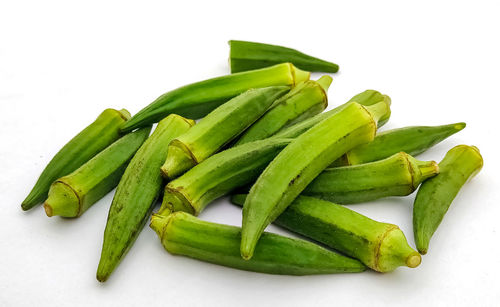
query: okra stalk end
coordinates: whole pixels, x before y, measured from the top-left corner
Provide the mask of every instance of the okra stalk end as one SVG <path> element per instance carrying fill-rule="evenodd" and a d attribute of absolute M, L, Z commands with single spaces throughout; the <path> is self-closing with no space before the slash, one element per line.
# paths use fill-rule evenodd
<path fill-rule="evenodd" d="M 127 121 L 128 120 L 131 118 L 131 115 L 129 111 L 125 109 L 120 109 L 122 110 L 118 110 L 118 112 L 122 117 L 123 119 Z"/>
<path fill-rule="evenodd" d="M 48 197 L 43 206 L 48 217 L 56 216 L 69 217 L 77 217 L 79 213 L 80 207 L 80 200 L 76 192 L 71 187 L 66 184 L 62 182 L 55 182 L 51 187 L 49 191 Z"/>
<path fill-rule="evenodd" d="M 166 160 L 161 169 L 162 173 L 164 177 L 171 180 L 181 175 L 186 171 L 192 168 L 197 164 L 196 160 L 189 149 L 181 142 L 175 139 L 170 144 L 168 147 L 168 151 Z"/>
<path fill-rule="evenodd" d="M 193 215 L 198 215 L 199 212 L 195 210 L 186 196 L 182 194 L 182 192 L 172 188 L 167 185 L 165 188 L 165 191 L 161 207 L 157 214 L 167 215 L 170 212 L 174 212 L 181 211 L 189 213 Z"/>
<path fill-rule="evenodd" d="M 157 234 L 161 241 L 162 240 L 165 229 L 168 224 L 170 220 L 170 214 L 165 215 L 161 214 L 153 214 L 151 218 L 150 226 Z"/>
<path fill-rule="evenodd" d="M 384 96 L 383 100 L 380 101 L 372 105 L 366 106 L 364 106 L 366 110 L 370 113 L 377 126 L 378 127 L 379 127 L 384 124 L 389 120 L 391 113 L 390 104 L 391 106 L 391 101 L 389 97 L 385 95 Z"/>
<path fill-rule="evenodd" d="M 293 64 L 289 63 L 289 64 L 291 67 L 292 75 L 293 73 L 294 86 L 304 81 L 306 81 L 310 79 L 310 72 L 302 70 L 294 66 Z"/>
<path fill-rule="evenodd" d="M 421 257 L 419 253 L 410 247 L 403 233 L 397 226 L 394 225 L 387 230 L 381 239 L 379 248 L 375 257 L 376 262 L 375 265 L 375 269 L 380 272 L 389 272 L 394 270 L 400 266 L 406 266 L 412 268 L 417 267 L 421 262 Z"/>
<path fill-rule="evenodd" d="M 328 91 L 329 88 L 333 80 L 332 77 L 328 76 L 329 75 L 325 75 L 316 81 L 321 87 L 325 92 Z"/>
<path fill-rule="evenodd" d="M 439 166 L 437 162 L 433 161 L 421 161 L 417 160 L 416 162 L 419 169 L 421 173 L 421 178 L 420 182 L 421 182 L 438 174 L 439 172 Z"/>

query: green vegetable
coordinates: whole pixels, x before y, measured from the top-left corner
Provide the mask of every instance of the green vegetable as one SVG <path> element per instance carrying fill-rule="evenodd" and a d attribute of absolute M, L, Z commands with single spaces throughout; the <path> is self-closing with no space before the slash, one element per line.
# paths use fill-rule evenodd
<path fill-rule="evenodd" d="M 162 185 L 162 177 L 160 171 L 160 167 L 166 156 L 168 145 L 172 139 L 187 131 L 195 122 L 172 113 L 160 122 L 150 137 L 144 142 L 127 167 L 119 183 L 109 211 L 104 237 L 100 261 L 97 271 L 97 279 L 102 282 L 106 281 L 133 244 L 149 217 L 159 195 Z"/>
<path fill-rule="evenodd" d="M 246 41 L 229 40 L 230 50 L 230 60 L 231 72 L 234 73 L 254 69 L 261 68 L 285 62 L 290 62 L 299 68 L 311 71 L 327 72 L 334 73 L 338 71 L 339 65 L 319 59 L 305 54 L 294 49 L 280 46 Z"/>
<path fill-rule="evenodd" d="M 165 216 L 153 214 L 150 227 L 156 231 L 165 249 L 172 254 L 181 255 L 217 264 L 244 270 L 273 274 L 299 275 L 353 272 L 360 272 L 365 270 L 365 266 L 358 261 L 327 250 L 315 244 L 302 240 L 289 238 L 270 233 L 264 233 L 256 248 L 254 257 L 248 261 L 242 259 L 239 254 L 239 248 L 241 229 L 237 227 L 212 223 L 200 220 L 189 214 L 182 212 L 178 212 Z"/>
<path fill-rule="evenodd" d="M 327 201 L 305 196 L 298 196 L 282 214 L 278 216 L 274 223 L 296 233 L 303 235 L 337 250 L 347 255 L 358 259 L 372 269 L 381 272 L 389 272 L 400 266 L 417 267 L 421 261 L 421 255 L 409 246 L 403 233 L 396 225 L 378 222 L 342 206 Z M 236 204 L 242 206 L 245 201 L 246 194 L 239 194 L 232 197 L 231 201 Z"/>
<path fill-rule="evenodd" d="M 270 67 L 252 71 L 218 77 L 187 85 L 166 93 L 159 97 L 149 105 L 140 111 L 129 120 L 123 127 L 123 131 L 129 131 L 142 126 L 146 126 L 159 121 L 169 114 L 173 113 L 192 118 L 200 118 L 206 115 L 219 106 L 234 97 L 252 88 L 259 88 L 273 86 L 294 86 L 299 83 L 309 79 L 310 73 L 298 69 L 288 62 Z"/>
<path fill-rule="evenodd" d="M 364 164 L 326 169 L 308 185 L 302 194 L 343 204 L 349 204 L 363 202 L 389 196 L 405 196 L 410 194 L 417 189 L 421 182 L 430 177 L 434 176 L 439 173 L 439 168 L 436 162 L 432 161 L 419 161 L 405 153 L 401 152 L 386 159 L 374 162 Z"/>
<path fill-rule="evenodd" d="M 114 188 L 118 183 L 130 160 L 149 135 L 152 127 L 147 127 L 128 134 L 122 137 L 70 174 L 58 179 L 51 185 L 47 199 L 44 204 L 45 213 L 50 217 L 56 215 L 67 217 L 78 217 L 91 206 Z"/>
<path fill-rule="evenodd" d="M 106 109 L 99 115 L 95 121 L 88 126 L 67 143 L 52 159 L 43 171 L 32 190 L 23 202 L 21 206 L 23 210 L 28 210 L 41 203 L 46 199 L 50 187 L 53 181 L 72 172 L 89 160 L 120 137 L 120 129 L 123 124 L 130 116 L 127 110 L 123 109 L 119 111 L 114 109 Z"/>
<path fill-rule="evenodd" d="M 432 236 L 437 229 L 448 209 L 463 185 L 471 178 L 480 171 L 483 165 L 483 159 L 478 149 L 473 146 L 460 145 L 449 150 L 443 160 L 439 163 L 440 171 L 439 175 L 424 182 L 417 193 L 413 210 L 413 224 L 415 240 L 418 251 L 422 254 L 427 254 L 429 243 Z"/>
<path fill-rule="evenodd" d="M 383 101 L 371 106 L 363 106 L 355 102 L 349 103 L 339 112 L 316 125 L 292 141 L 267 167 L 254 184 L 245 203 L 243 210 L 241 254 L 244 259 L 250 259 L 256 244 L 265 227 L 284 211 L 289 204 L 294 200 L 319 173 L 340 156 L 354 147 L 368 142 L 374 139 L 378 119 L 389 112 L 389 104 Z"/>

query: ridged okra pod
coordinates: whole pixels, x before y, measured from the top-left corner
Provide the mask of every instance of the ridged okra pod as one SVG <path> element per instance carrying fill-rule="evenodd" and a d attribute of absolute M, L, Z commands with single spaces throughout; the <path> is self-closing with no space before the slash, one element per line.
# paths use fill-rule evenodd
<path fill-rule="evenodd" d="M 381 272 L 389 272 L 401 266 L 406 266 L 412 268 L 417 267 L 421 261 L 421 255 L 409 246 L 403 232 L 395 225 L 376 221 L 340 205 L 323 200 L 301 195 L 294 200 L 291 204 L 273 223 L 324 244 L 347 255 L 358 259 L 373 270 Z M 242 206 L 245 201 L 246 194 L 233 195 L 231 201 L 236 204 Z"/>
<path fill-rule="evenodd" d="M 356 272 L 364 271 L 365 267 L 361 262 L 336 253 L 304 240 L 294 239 L 270 233 L 264 233 L 256 248 L 254 257 L 248 261 L 241 259 L 239 252 L 239 244 L 242 230 L 238 227 L 212 223 L 200 220 L 189 214 L 182 212 L 177 212 L 166 216 L 153 214 L 150 227 L 156 231 L 164 248 L 171 254 L 188 256 L 195 259 L 243 270 L 273 274 L 298 275 L 321 274 Z"/>
<path fill-rule="evenodd" d="M 405 196 L 411 194 L 426 179 L 438 174 L 439 168 L 435 161 L 420 161 L 403 152 L 400 152 L 386 159 L 370 163 L 326 169 L 311 182 L 301 194 L 323 199 L 342 204 L 350 204 L 368 201 L 390 196 Z"/>
<path fill-rule="evenodd" d="M 311 80 L 305 81 L 299 84 L 288 93 L 277 100 L 269 110 L 251 126 L 244 132 L 235 144 L 237 145 L 266 138 L 274 134 L 282 128 L 304 120 L 322 112 L 328 106 L 327 92 L 328 88 L 332 81 L 331 76 L 323 76 L 317 81 Z"/>
<path fill-rule="evenodd" d="M 44 204 L 45 213 L 50 217 L 56 215 L 67 217 L 78 217 L 91 206 L 114 188 L 119 182 L 129 162 L 139 148 L 148 137 L 152 127 L 147 127 L 135 131 L 124 136 L 119 139 L 95 156 L 72 173 L 56 180 L 51 186 L 48 194 L 48 198 Z"/>
<path fill-rule="evenodd" d="M 346 165 L 355 165 L 384 159 L 398 152 L 402 151 L 414 156 L 418 155 L 452 135 L 460 131 L 467 125 L 463 122 L 438 126 L 411 126 L 385 131 L 378 134 L 372 142 L 359 146 L 350 151 L 334 162 L 333 166 Z"/>
<path fill-rule="evenodd" d="M 290 62 L 298 67 L 309 71 L 326 72 L 334 73 L 338 71 L 339 67 L 337 64 L 313 57 L 291 48 L 275 45 L 253 42 L 234 40 L 229 40 L 230 50 L 230 60 L 231 72 L 234 73 L 259 68 L 265 67 L 276 64 L 286 62 Z"/>
<path fill-rule="evenodd" d="M 310 73 L 296 68 L 291 63 L 282 63 L 271 67 L 229 75 L 214 78 L 187 85 L 166 93 L 162 95 L 135 115 L 124 125 L 123 130 L 128 131 L 157 122 L 169 114 L 173 113 L 195 119 L 203 117 L 222 104 L 234 97 L 252 88 L 259 88 L 273 86 L 290 86 L 292 87 L 301 82 L 309 79 Z"/>
<path fill-rule="evenodd" d="M 474 146 L 458 145 L 450 150 L 439 164 L 440 170 L 439 175 L 424 182 L 418 190 L 413 209 L 413 227 L 415 240 L 418 251 L 422 254 L 427 253 L 430 240 L 459 191 L 466 182 L 481 170 L 483 163 L 482 157 L 478 149 Z"/>
<path fill-rule="evenodd" d="M 161 120 L 152 134 L 139 149 L 127 167 L 119 183 L 109 210 L 107 222 L 104 234 L 102 250 L 96 276 L 98 280 L 102 282 L 106 281 L 133 244 L 148 219 L 161 190 L 163 180 L 160 171 L 160 167 L 166 156 L 168 145 L 172 139 L 187 131 L 194 123 L 194 121 L 186 119 L 178 115 L 172 114 Z"/>
<path fill-rule="evenodd" d="M 130 117 L 129 111 L 125 110 L 106 109 L 98 116 L 96 120 L 70 140 L 52 159 L 42 172 L 35 185 L 29 194 L 23 202 L 21 206 L 23 210 L 28 210 L 41 203 L 46 199 L 50 187 L 53 181 L 72 172 L 89 160 L 120 137 L 120 128 Z"/>
<path fill-rule="evenodd" d="M 289 91 L 290 88 L 286 86 L 275 86 L 266 88 L 252 89 L 247 91 L 214 110 L 204 118 L 194 127 L 187 132 L 176 138 L 169 144 L 167 158 L 161 169 L 165 177 L 171 179 L 175 178 L 218 151 L 226 144 L 232 140 L 253 123 L 272 105 L 274 101 Z"/>
<path fill-rule="evenodd" d="M 241 254 L 244 259 L 251 259 L 256 244 L 265 227 L 283 212 L 286 208 L 306 187 L 313 179 L 330 164 L 344 153 L 357 146 L 369 142 L 374 138 L 379 118 L 388 113 L 389 105 L 385 102 L 380 102 L 371 106 L 364 106 L 352 101 L 336 114 L 322 121 L 292 141 L 266 168 L 252 187 L 243 208 Z"/>

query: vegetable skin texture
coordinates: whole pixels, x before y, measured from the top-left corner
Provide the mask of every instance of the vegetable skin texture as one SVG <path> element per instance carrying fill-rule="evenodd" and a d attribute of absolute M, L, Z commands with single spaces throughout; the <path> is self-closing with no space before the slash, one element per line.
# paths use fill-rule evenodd
<path fill-rule="evenodd" d="M 109 211 L 103 242 L 102 250 L 96 276 L 97 280 L 101 282 L 106 281 L 133 244 L 149 217 L 159 195 L 163 181 L 160 171 L 160 167 L 166 156 L 168 145 L 172 139 L 187 131 L 190 127 L 194 125 L 194 121 L 186 119 L 178 115 L 171 114 L 160 122 L 150 137 L 144 142 L 127 167 L 119 183 Z"/>
<path fill-rule="evenodd" d="M 459 145 L 449 150 L 439 165 L 441 171 L 439 175 L 424 182 L 419 189 L 414 202 L 413 213 L 413 226 L 416 245 L 419 252 L 424 255 L 428 250 L 430 239 L 437 229 L 449 208 L 452 202 L 464 184 L 481 170 L 483 165 L 483 159 L 477 147 L 464 145 Z"/>
<path fill-rule="evenodd" d="M 120 137 L 120 128 L 130 117 L 129 111 L 125 110 L 106 109 L 98 116 L 96 120 L 75 136 L 55 155 L 42 172 L 35 185 L 29 194 L 23 202 L 21 206 L 24 211 L 28 210 L 43 202 L 47 197 L 51 185 L 56 179 L 69 174 L 78 168 Z"/>
<path fill-rule="evenodd" d="M 239 244 L 242 230 L 238 227 L 212 223 L 200 220 L 189 214 L 182 212 L 176 212 L 167 216 L 153 215 L 150 226 L 157 233 L 164 248 L 170 253 L 176 255 L 182 255 L 208 262 L 244 270 L 271 274 L 296 275 L 324 274 L 354 272 L 360 272 L 365 270 L 365 266 L 359 261 L 333 252 L 307 241 L 289 238 L 271 233 L 264 233 L 256 249 L 254 257 L 249 261 L 243 260 L 239 254 Z"/>

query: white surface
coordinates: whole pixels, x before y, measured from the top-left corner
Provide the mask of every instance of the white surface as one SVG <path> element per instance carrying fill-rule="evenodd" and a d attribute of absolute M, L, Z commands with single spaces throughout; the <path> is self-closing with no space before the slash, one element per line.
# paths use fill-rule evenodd
<path fill-rule="evenodd" d="M 296 306 L 314 305 L 379 306 L 499 306 L 500 240 L 498 113 L 500 71 L 498 38 L 500 6 L 497 1 L 419 1 L 410 6 L 398 1 L 343 1 L 341 6 L 332 1 L 318 2 L 263 1 L 190 3 L 186 1 L 126 2 L 84 1 L 79 4 L 69 1 L 3 1 L 0 5 L 0 111 L 1 118 L 0 185 L 3 212 L 0 216 L 0 306 L 104 306 L 186 305 L 191 306 Z M 410 125 L 435 125 L 466 120 L 467 128 L 419 158 L 440 160 L 449 148 L 461 143 L 478 145 L 484 157 L 486 167 L 460 193 L 432 240 L 429 253 L 417 269 L 401 268 L 390 274 L 373 273 L 296 277 L 266 275 L 235 270 L 167 254 L 151 229 L 145 228 L 128 255 L 106 284 L 97 283 L 95 276 L 111 193 L 78 219 L 47 218 L 41 207 L 23 213 L 19 206 L 48 161 L 65 143 L 107 107 L 128 108 L 133 114 L 166 91 L 188 83 L 227 73 L 228 39 L 251 40 L 285 45 L 340 64 L 341 73 L 335 74 L 330 93 L 330 106 L 338 105 L 362 90 L 374 88 L 390 95 L 393 102 L 392 117 L 386 129 Z M 412 246 L 411 212 L 413 196 L 350 207 L 375 219 L 400 225 Z M 241 211 L 223 199 L 210 206 L 200 217 L 207 220 L 240 225 Z"/>

